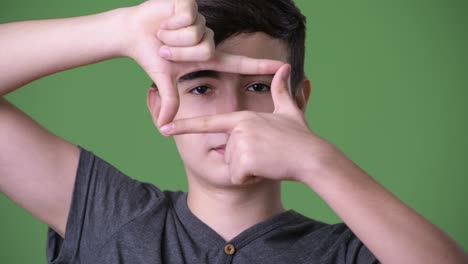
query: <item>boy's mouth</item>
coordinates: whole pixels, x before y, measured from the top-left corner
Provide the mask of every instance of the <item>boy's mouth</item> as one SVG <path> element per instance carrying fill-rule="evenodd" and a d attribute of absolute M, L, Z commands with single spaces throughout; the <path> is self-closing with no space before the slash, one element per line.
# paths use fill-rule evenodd
<path fill-rule="evenodd" d="M 213 148 L 211 149 L 221 154 L 222 155 L 224 155 L 225 151 L 226 144 L 222 144 L 224 145 L 220 145 Z"/>

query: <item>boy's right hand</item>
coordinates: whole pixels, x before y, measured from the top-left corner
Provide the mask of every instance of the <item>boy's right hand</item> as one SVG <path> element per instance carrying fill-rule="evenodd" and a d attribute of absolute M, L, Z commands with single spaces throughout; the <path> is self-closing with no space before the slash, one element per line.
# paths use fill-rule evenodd
<path fill-rule="evenodd" d="M 129 37 L 130 43 L 127 55 L 135 60 L 146 72 L 158 87 L 162 102 L 158 122 L 158 127 L 172 120 L 176 113 L 179 105 L 178 91 L 175 87 L 175 73 L 170 61 L 206 61 L 212 58 L 214 48 L 212 31 L 205 27 L 205 18 L 199 14 L 197 5 L 194 0 L 150 0 L 131 8 L 129 20 Z"/>
<path fill-rule="evenodd" d="M 179 105 L 179 97 L 176 82 L 178 75 L 189 69 L 193 71 L 214 69 L 218 71 L 233 72 L 243 74 L 273 74 L 285 63 L 277 61 L 255 59 L 223 53 L 215 50 L 214 37 L 213 31 L 205 26 L 205 18 L 198 11 L 197 3 L 193 0 L 151 0 L 130 8 L 126 33 L 127 42 L 125 48 L 124 55 L 133 58 L 146 72 L 158 87 L 161 98 L 161 106 L 160 113 L 155 113 L 158 117 L 158 128 L 172 121 L 177 112 Z"/>
<path fill-rule="evenodd" d="M 199 14 L 194 0 L 149 0 L 137 6 L 107 11 L 102 13 L 78 17 L 14 22 L 0 25 L 0 108 L 0 191 L 44 223 L 55 230 L 64 238 L 79 161 L 80 152 L 78 147 L 48 131 L 2 97 L 6 94 L 32 81 L 51 74 L 117 57 L 127 56 L 137 61 L 159 87 L 162 104 L 158 120 L 160 126 L 172 120 L 178 109 L 179 99 L 177 90 L 175 86 L 176 78 L 191 70 L 210 69 L 243 73 L 273 73 L 284 63 L 250 59 L 215 52 L 213 33 L 205 27 L 204 19 Z M 163 59 L 160 55 L 167 46 L 172 56 Z"/>

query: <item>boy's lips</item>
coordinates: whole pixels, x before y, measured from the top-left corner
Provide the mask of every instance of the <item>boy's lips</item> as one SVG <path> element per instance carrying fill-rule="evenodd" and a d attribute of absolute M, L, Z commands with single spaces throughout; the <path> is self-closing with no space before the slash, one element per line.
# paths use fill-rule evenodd
<path fill-rule="evenodd" d="M 222 155 L 224 155 L 226 144 L 222 144 L 224 145 L 220 145 L 213 148 L 211 149 L 221 154 Z"/>

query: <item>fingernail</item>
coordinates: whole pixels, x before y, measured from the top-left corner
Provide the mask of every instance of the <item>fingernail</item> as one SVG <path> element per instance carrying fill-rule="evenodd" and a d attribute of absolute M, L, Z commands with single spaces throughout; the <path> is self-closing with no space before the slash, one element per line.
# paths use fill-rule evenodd
<path fill-rule="evenodd" d="M 161 24 L 160 27 L 162 29 L 167 29 L 167 22 L 165 22 Z"/>
<path fill-rule="evenodd" d="M 157 37 L 160 41 L 161 39 L 161 33 L 162 35 L 161 31 L 163 30 L 158 30 L 157 35 Z"/>
<path fill-rule="evenodd" d="M 159 52 L 160 56 L 167 59 L 171 57 L 171 53 L 168 47 L 167 47 L 164 46 L 160 48 Z"/>
<path fill-rule="evenodd" d="M 161 127 L 160 130 L 162 133 L 167 134 L 171 132 L 174 127 L 174 124 L 172 123 L 168 123 L 170 124 L 167 124 Z"/>

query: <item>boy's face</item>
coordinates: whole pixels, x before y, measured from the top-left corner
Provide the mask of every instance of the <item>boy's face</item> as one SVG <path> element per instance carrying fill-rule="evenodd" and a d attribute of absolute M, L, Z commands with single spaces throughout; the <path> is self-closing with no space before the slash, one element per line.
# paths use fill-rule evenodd
<path fill-rule="evenodd" d="M 270 87 L 273 75 L 260 75 L 256 76 L 210 71 L 203 71 L 199 72 L 186 72 L 179 75 L 177 83 L 180 100 L 180 106 L 174 119 L 179 119 L 247 110 L 259 112 L 273 112 L 274 107 L 270 91 Z M 213 149 L 228 142 L 229 134 L 217 133 L 206 133 L 204 134 L 186 134 L 173 137 L 184 164 L 189 181 L 196 181 L 200 184 L 225 188 L 232 185 L 230 180 L 228 167 L 224 160 L 223 154 Z M 277 60 L 287 62 L 287 45 L 282 41 L 271 37 L 263 33 L 254 33 L 252 34 L 241 34 L 230 38 L 221 43 L 216 49 L 227 53 L 257 58 Z"/>

